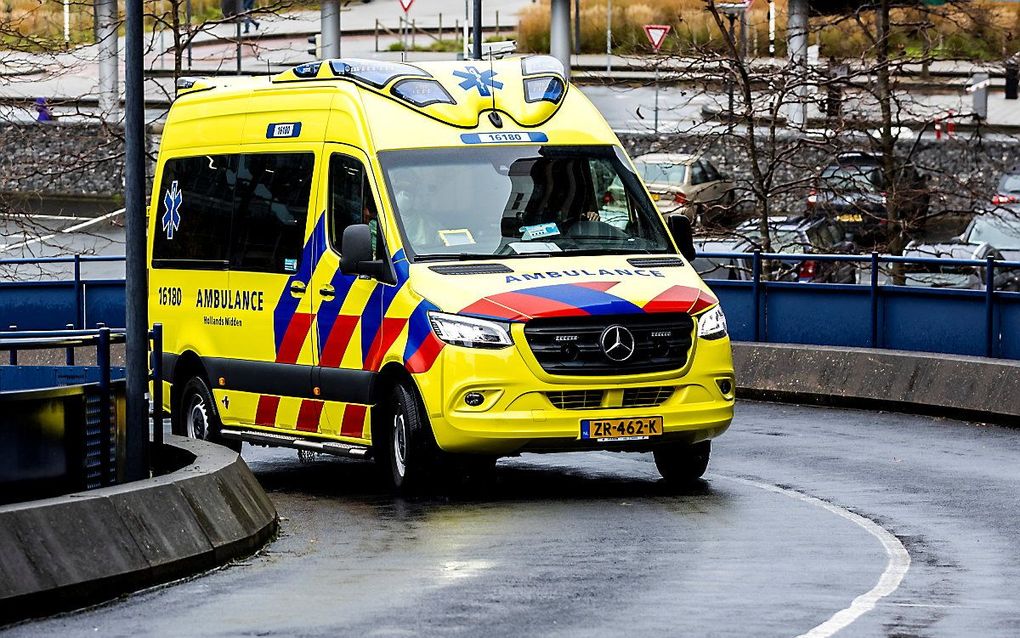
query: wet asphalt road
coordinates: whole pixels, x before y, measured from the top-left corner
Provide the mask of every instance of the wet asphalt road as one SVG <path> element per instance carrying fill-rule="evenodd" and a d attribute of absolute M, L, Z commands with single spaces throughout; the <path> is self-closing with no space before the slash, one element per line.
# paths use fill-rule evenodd
<path fill-rule="evenodd" d="M 381 492 L 369 465 L 325 457 L 301 464 L 293 452 L 245 447 L 244 456 L 271 495 L 283 519 L 281 537 L 253 558 L 197 578 L 144 592 L 98 608 L 13 627 L 10 636 L 266 635 L 477 636 L 562 635 L 796 636 L 820 626 L 815 635 L 825 636 L 843 616 L 821 625 L 888 576 L 890 557 L 878 536 L 825 503 L 799 496 L 810 495 L 865 516 L 897 536 L 910 555 L 910 567 L 897 588 L 841 631 L 840 636 L 1020 636 L 1020 431 L 930 418 L 742 402 L 732 429 L 717 442 L 707 479 L 689 492 L 673 493 L 661 483 L 649 456 L 600 453 L 502 459 L 495 483 L 485 495 L 405 500 Z"/>

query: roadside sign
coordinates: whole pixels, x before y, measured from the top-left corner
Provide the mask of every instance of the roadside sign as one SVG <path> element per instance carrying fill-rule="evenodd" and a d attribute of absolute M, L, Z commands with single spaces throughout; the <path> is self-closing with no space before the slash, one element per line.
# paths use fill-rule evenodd
<path fill-rule="evenodd" d="M 399 0 L 400 5 L 405 14 L 409 12 L 410 9 L 414 2 L 414 0 Z"/>
<path fill-rule="evenodd" d="M 647 37 L 654 48 L 655 52 L 659 51 L 667 35 L 671 29 L 671 25 L 660 25 L 650 24 L 643 27 Z"/>

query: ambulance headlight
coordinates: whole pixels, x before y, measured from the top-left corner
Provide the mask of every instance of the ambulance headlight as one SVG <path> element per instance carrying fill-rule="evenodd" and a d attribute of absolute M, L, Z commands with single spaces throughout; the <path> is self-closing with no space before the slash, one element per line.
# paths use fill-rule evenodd
<path fill-rule="evenodd" d="M 727 336 L 727 326 L 726 319 L 721 306 L 717 306 L 698 317 L 698 337 L 705 339 L 718 339 Z"/>
<path fill-rule="evenodd" d="M 457 315 L 434 312 L 429 312 L 429 318 L 434 332 L 439 339 L 449 344 L 477 348 L 503 348 L 513 345 L 509 332 L 509 324 L 505 323 Z"/>

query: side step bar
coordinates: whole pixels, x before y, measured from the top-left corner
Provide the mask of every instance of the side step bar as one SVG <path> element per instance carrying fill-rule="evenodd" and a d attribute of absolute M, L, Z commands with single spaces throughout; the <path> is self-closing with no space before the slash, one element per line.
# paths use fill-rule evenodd
<path fill-rule="evenodd" d="M 276 447 L 284 447 L 320 453 L 326 453 L 341 456 L 366 459 L 371 457 L 371 449 L 365 446 L 340 442 L 302 437 L 287 433 L 272 433 L 254 430 L 227 428 L 223 428 L 220 433 L 223 438 L 242 441 L 257 445 Z"/>

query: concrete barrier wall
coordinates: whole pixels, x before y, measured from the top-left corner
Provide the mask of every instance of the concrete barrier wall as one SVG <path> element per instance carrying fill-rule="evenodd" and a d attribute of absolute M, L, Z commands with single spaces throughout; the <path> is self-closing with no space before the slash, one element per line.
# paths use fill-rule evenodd
<path fill-rule="evenodd" d="M 190 457 L 183 468 L 167 475 L 132 483 L 50 499 L 0 507 L 0 623 L 77 607 L 105 600 L 136 589 L 194 574 L 255 551 L 271 538 L 278 527 L 275 508 L 245 463 L 233 452 L 221 446 L 170 435 L 166 441 L 175 454 Z"/>
<path fill-rule="evenodd" d="M 734 343 L 733 350 L 739 394 L 751 398 L 865 408 L 876 408 L 979 420 L 1020 427 L 1020 362 L 951 355 L 898 351 L 780 344 Z"/>

